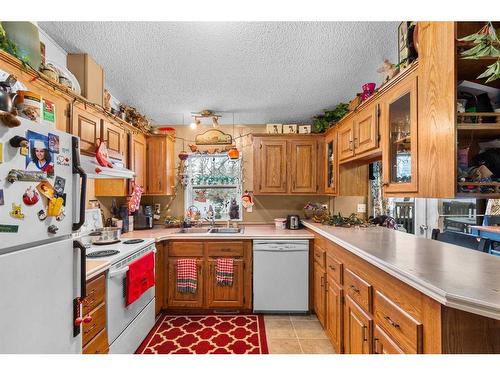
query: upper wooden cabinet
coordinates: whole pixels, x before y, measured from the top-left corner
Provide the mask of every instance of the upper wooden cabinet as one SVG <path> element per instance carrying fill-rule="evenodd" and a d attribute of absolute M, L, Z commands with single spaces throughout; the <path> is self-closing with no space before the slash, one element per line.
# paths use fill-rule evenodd
<path fill-rule="evenodd" d="M 254 135 L 253 161 L 254 165 L 254 194 L 316 194 L 322 191 L 321 183 L 323 174 L 321 166 L 323 162 L 322 157 L 323 153 L 318 150 L 321 144 L 317 136 L 307 135 L 288 135 L 276 136 Z"/>
<path fill-rule="evenodd" d="M 344 121 L 338 125 L 338 131 L 337 129 L 338 137 L 338 150 L 339 160 L 343 160 L 348 159 L 354 156 L 354 126 L 353 122 L 349 119 Z"/>
<path fill-rule="evenodd" d="M 417 74 L 411 74 L 402 81 L 387 92 L 382 98 L 383 104 L 383 112 L 382 116 L 384 129 L 383 164 L 383 183 L 386 193 L 412 193 L 418 191 L 418 184 L 417 165 L 418 161 L 417 148 Z"/>
<path fill-rule="evenodd" d="M 327 194 L 331 194 L 333 195 L 337 193 L 338 179 L 337 143 L 337 130 L 334 128 L 325 135 L 324 150 L 324 192 Z"/>
<path fill-rule="evenodd" d="M 292 140 L 288 142 L 289 147 L 290 163 L 291 169 L 288 175 L 290 192 L 293 193 L 314 193 L 318 191 L 318 186 L 317 181 L 318 175 L 317 140 L 306 139 L 304 140 Z"/>
<path fill-rule="evenodd" d="M 147 166 L 146 161 L 146 137 L 141 133 L 131 135 L 130 150 L 130 162 L 129 166 L 131 170 L 135 172 L 135 183 L 140 186 L 146 189 L 146 170 Z"/>
<path fill-rule="evenodd" d="M 99 138 L 101 138 L 101 119 L 98 114 L 82 108 L 80 106 L 74 105 L 72 109 L 71 133 L 79 137 L 80 137 L 80 149 L 81 153 L 89 155 L 95 155 L 96 147 L 96 143 Z"/>
<path fill-rule="evenodd" d="M 175 175 L 174 144 L 171 138 L 165 135 L 154 136 L 148 137 L 146 141 L 147 147 L 147 173 L 146 194 L 151 195 L 172 195 L 174 187 Z"/>
<path fill-rule="evenodd" d="M 108 119 L 102 119 L 102 138 L 106 143 L 108 153 L 111 158 L 123 161 L 126 163 L 127 134 L 120 125 Z"/>

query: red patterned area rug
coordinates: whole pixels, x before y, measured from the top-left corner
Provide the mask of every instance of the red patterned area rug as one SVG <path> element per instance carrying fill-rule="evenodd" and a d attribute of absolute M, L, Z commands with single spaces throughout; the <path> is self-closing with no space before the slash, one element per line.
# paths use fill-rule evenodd
<path fill-rule="evenodd" d="M 159 318 L 155 326 L 137 350 L 135 354 L 268 354 L 264 322 L 263 316 L 257 315 L 227 315 L 177 316 L 166 315 Z"/>

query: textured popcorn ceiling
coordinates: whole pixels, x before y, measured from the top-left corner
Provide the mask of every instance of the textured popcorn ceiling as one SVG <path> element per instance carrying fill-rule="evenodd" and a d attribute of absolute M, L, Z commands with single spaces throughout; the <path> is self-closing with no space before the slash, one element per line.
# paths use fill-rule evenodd
<path fill-rule="evenodd" d="M 75 53 L 86 52 L 104 67 L 108 89 L 121 101 L 132 104 L 159 124 L 182 124 L 191 122 L 190 113 L 207 108 L 223 112 L 222 123 L 233 123 L 233 116 L 236 123 L 249 124 L 280 122 L 311 122 L 311 116 L 342 101 L 349 101 L 365 82 L 380 82 L 380 77 L 376 71 L 385 57 L 395 61 L 397 57 L 397 22 L 236 22 L 232 23 L 202 22 L 39 22 L 39 26 L 67 51 Z"/>

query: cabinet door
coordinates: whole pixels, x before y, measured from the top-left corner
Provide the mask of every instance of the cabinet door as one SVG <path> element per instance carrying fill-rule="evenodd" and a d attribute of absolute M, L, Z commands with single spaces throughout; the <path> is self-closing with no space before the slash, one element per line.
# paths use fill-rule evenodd
<path fill-rule="evenodd" d="M 173 190 L 175 172 L 174 167 L 174 147 L 173 142 L 168 136 L 152 136 L 147 139 L 147 194 L 156 195 L 171 195 Z"/>
<path fill-rule="evenodd" d="M 71 131 L 72 134 L 80 137 L 80 147 L 81 153 L 89 155 L 95 155 L 97 138 L 98 140 L 101 136 L 101 119 L 97 116 L 76 106 L 73 106 L 73 111 Z"/>
<path fill-rule="evenodd" d="M 325 327 L 326 298 L 325 288 L 326 280 L 326 274 L 324 269 L 316 262 L 314 262 L 314 296 L 313 301 L 314 305 L 314 309 L 320 323 Z"/>
<path fill-rule="evenodd" d="M 356 116 L 354 127 L 354 145 L 356 154 L 360 154 L 378 148 L 378 134 L 379 136 L 378 127 L 378 103 L 374 103 L 361 110 Z"/>
<path fill-rule="evenodd" d="M 202 267 L 203 263 L 203 258 L 196 258 L 198 263 L 197 266 L 197 288 L 196 293 L 182 293 L 177 290 L 177 267 L 176 258 L 168 258 L 168 282 L 167 286 L 168 290 L 168 300 L 167 302 L 168 308 L 196 308 L 203 307 L 203 300 L 204 288 L 203 271 Z"/>
<path fill-rule="evenodd" d="M 348 121 L 341 125 L 337 131 L 338 137 L 338 154 L 339 160 L 343 160 L 354 156 L 354 147 L 353 140 L 354 136 L 353 125 L 352 120 L 348 120 Z"/>
<path fill-rule="evenodd" d="M 404 351 L 384 332 L 379 326 L 375 324 L 374 331 L 374 354 L 404 354 Z"/>
<path fill-rule="evenodd" d="M 325 161 L 324 165 L 325 169 L 325 193 L 330 194 L 335 194 L 337 191 L 337 174 L 338 176 L 337 167 L 337 133 L 334 129 L 328 133 L 325 139 L 325 155 L 324 153 Z"/>
<path fill-rule="evenodd" d="M 157 316 L 163 308 L 164 299 L 165 295 L 164 295 L 166 283 L 165 277 L 166 273 L 165 264 L 165 254 L 166 250 L 163 242 L 157 244 L 157 252 L 155 256 L 155 312 Z"/>
<path fill-rule="evenodd" d="M 287 193 L 287 187 L 286 183 L 287 177 L 287 144 L 286 140 L 273 140 L 261 139 L 259 146 L 254 155 L 254 165 L 256 168 L 254 174 L 257 178 L 258 189 L 254 189 L 261 193 Z"/>
<path fill-rule="evenodd" d="M 218 285 L 216 278 L 216 259 L 210 259 L 209 263 L 207 283 L 207 304 L 209 308 L 233 307 L 231 308 L 239 307 L 243 307 L 245 302 L 244 299 L 244 259 L 234 259 L 234 271 L 233 284 L 229 286 L 225 285 Z"/>
<path fill-rule="evenodd" d="M 289 175 L 289 185 L 291 193 L 314 193 L 318 191 L 317 176 L 318 172 L 317 163 L 317 142 L 314 140 L 294 140 L 289 141 L 290 153 L 289 151 L 291 168 Z"/>
<path fill-rule="evenodd" d="M 343 336 L 343 307 L 342 300 L 343 290 L 332 278 L 328 277 L 326 301 L 326 331 L 331 340 L 335 350 L 338 354 L 342 352 Z"/>
<path fill-rule="evenodd" d="M 112 158 L 124 161 L 126 162 L 127 158 L 126 151 L 126 132 L 117 124 L 106 119 L 103 122 L 103 139 L 106 143 L 107 148 L 109 156 Z"/>
<path fill-rule="evenodd" d="M 344 322 L 345 342 L 345 353 L 350 354 L 368 354 L 372 352 L 372 333 L 373 319 L 356 304 L 351 298 L 347 296 L 346 299 L 345 318 Z"/>
<path fill-rule="evenodd" d="M 417 76 L 409 76 L 407 79 L 396 86 L 387 94 L 383 108 L 384 113 L 382 115 L 385 129 L 384 133 L 383 170 L 383 182 L 386 193 L 411 192 L 417 191 L 417 91 Z"/>
<path fill-rule="evenodd" d="M 130 153 L 130 168 L 136 173 L 135 179 L 135 183 L 145 188 L 146 184 L 146 137 L 142 134 L 133 134 L 131 138 Z"/>

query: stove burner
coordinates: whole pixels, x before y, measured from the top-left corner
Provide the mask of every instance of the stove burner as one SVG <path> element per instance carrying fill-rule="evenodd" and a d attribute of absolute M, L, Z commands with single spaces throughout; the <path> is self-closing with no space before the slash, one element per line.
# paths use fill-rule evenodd
<path fill-rule="evenodd" d="M 144 242 L 144 239 L 129 239 L 131 240 L 127 240 L 122 243 L 124 244 L 135 244 Z"/>
<path fill-rule="evenodd" d="M 106 257 L 118 254 L 120 252 L 117 250 L 102 250 L 98 251 L 95 251 L 90 253 L 86 255 L 89 258 L 95 258 Z"/>
<path fill-rule="evenodd" d="M 92 246 L 103 246 L 113 244 L 119 243 L 122 241 L 118 239 L 115 240 L 109 241 L 96 242 L 92 243 Z"/>

